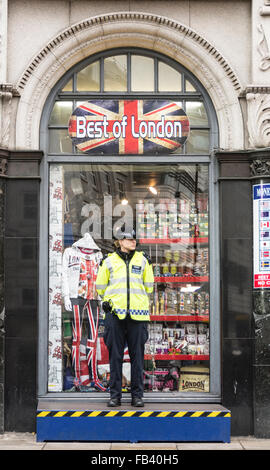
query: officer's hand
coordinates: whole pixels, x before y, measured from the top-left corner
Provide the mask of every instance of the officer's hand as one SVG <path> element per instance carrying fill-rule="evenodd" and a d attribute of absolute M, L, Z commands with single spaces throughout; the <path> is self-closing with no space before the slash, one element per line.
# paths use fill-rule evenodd
<path fill-rule="evenodd" d="M 110 303 L 108 301 L 104 301 L 102 304 L 103 311 L 106 313 L 108 313 L 112 311 L 112 309 Z"/>

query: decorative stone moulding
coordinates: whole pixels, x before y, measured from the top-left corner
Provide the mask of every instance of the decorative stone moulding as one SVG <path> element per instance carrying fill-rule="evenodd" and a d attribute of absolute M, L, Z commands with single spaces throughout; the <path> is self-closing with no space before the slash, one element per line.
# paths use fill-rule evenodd
<path fill-rule="evenodd" d="M 93 54 L 118 47 L 139 47 L 165 54 L 180 63 L 193 73 L 207 90 L 216 110 L 219 127 L 220 147 L 226 149 L 243 149 L 243 129 L 242 116 L 238 96 L 241 89 L 241 85 L 237 76 L 221 53 L 208 41 L 190 28 L 170 19 L 150 14 L 131 12 L 109 14 L 91 18 L 71 26 L 55 37 L 36 55 L 23 73 L 16 86 L 21 96 L 17 112 L 16 147 L 39 149 L 39 126 L 42 110 L 49 94 L 60 78 L 74 65 Z"/>
<path fill-rule="evenodd" d="M 246 94 L 248 117 L 247 122 L 249 138 L 249 144 L 250 148 L 261 148 L 270 147 L 270 93 L 258 92 L 261 89 L 257 88 L 252 91 L 252 89 Z M 265 86 L 263 90 L 268 90 Z"/>
<path fill-rule="evenodd" d="M 269 177 L 270 175 L 270 160 L 258 159 L 256 159 L 250 164 L 251 176 L 261 178 L 265 176 Z"/>
<path fill-rule="evenodd" d="M 14 88 L 12 84 L 6 84 L 2 83 L 0 86 L 0 148 L 8 148 L 9 146 L 10 139 L 11 117 L 12 113 L 11 109 L 11 105 L 13 97 L 20 97 L 19 92 Z"/>
<path fill-rule="evenodd" d="M 256 27 L 261 35 L 261 38 L 258 44 L 257 48 L 261 58 L 259 66 L 260 70 L 265 71 L 269 70 L 270 64 L 270 55 L 268 43 L 265 34 L 264 29 L 262 24 L 261 24 Z"/>

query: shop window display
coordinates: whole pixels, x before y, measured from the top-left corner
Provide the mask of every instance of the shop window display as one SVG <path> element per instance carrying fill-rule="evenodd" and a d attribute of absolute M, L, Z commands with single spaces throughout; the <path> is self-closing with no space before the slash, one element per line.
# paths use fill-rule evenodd
<path fill-rule="evenodd" d="M 209 392 L 209 361 L 210 355 L 209 336 L 209 263 L 208 202 L 208 164 L 108 164 L 104 165 L 82 163 L 62 164 L 52 163 L 50 169 L 49 226 L 49 332 L 48 391 L 85 392 L 95 392 L 102 393 L 108 389 L 110 371 L 107 350 L 103 340 L 104 324 L 102 303 L 95 290 L 95 281 L 100 260 L 106 254 L 113 251 L 113 236 L 117 227 L 131 224 L 136 228 L 137 250 L 145 251 L 152 261 L 155 279 L 154 292 L 149 296 L 150 320 L 148 327 L 148 338 L 145 345 L 144 382 L 145 393 L 164 392 L 171 394 L 199 392 Z M 123 369 L 123 390 L 129 391 L 130 378 L 129 355 L 126 347 Z"/>

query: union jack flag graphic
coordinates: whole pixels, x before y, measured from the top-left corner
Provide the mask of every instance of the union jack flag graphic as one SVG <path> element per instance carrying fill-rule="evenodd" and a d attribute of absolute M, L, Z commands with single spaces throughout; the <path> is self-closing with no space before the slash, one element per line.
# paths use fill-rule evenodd
<path fill-rule="evenodd" d="M 189 134 L 189 121 L 185 112 L 182 108 L 182 103 L 158 100 L 104 100 L 88 101 L 82 104 L 75 109 L 69 121 L 69 134 L 75 146 L 81 151 L 88 154 L 98 153 L 105 154 L 150 154 L 171 153 L 183 145 Z"/>
<path fill-rule="evenodd" d="M 83 364 L 84 370 L 82 372 L 82 367 L 80 349 L 82 337 L 82 332 L 84 311 L 86 310 L 89 331 L 88 332 L 88 337 L 86 343 L 86 350 L 87 352 L 86 357 L 89 370 L 89 374 L 92 378 L 93 384 L 98 390 L 105 391 L 106 389 L 99 380 L 97 369 L 97 351 L 98 329 L 99 308 L 96 301 L 89 300 L 85 301 L 80 299 L 72 299 L 73 309 L 73 315 L 72 328 L 73 332 L 72 351 L 72 359 L 75 375 L 75 385 L 81 385 L 81 376 L 85 376 L 85 363 Z"/>

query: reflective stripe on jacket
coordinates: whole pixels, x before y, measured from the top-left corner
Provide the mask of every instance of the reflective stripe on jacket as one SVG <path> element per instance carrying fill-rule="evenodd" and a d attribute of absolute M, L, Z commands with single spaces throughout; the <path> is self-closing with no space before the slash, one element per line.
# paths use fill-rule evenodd
<path fill-rule="evenodd" d="M 96 281 L 96 288 L 103 301 L 111 301 L 114 307 L 114 311 L 120 319 L 124 319 L 128 312 L 133 320 L 149 321 L 149 301 L 148 296 L 153 290 L 153 285 L 154 279 L 152 265 L 148 261 L 143 252 L 135 251 L 133 257 L 124 259 L 116 252 L 108 255 L 102 262 L 99 268 Z"/>

